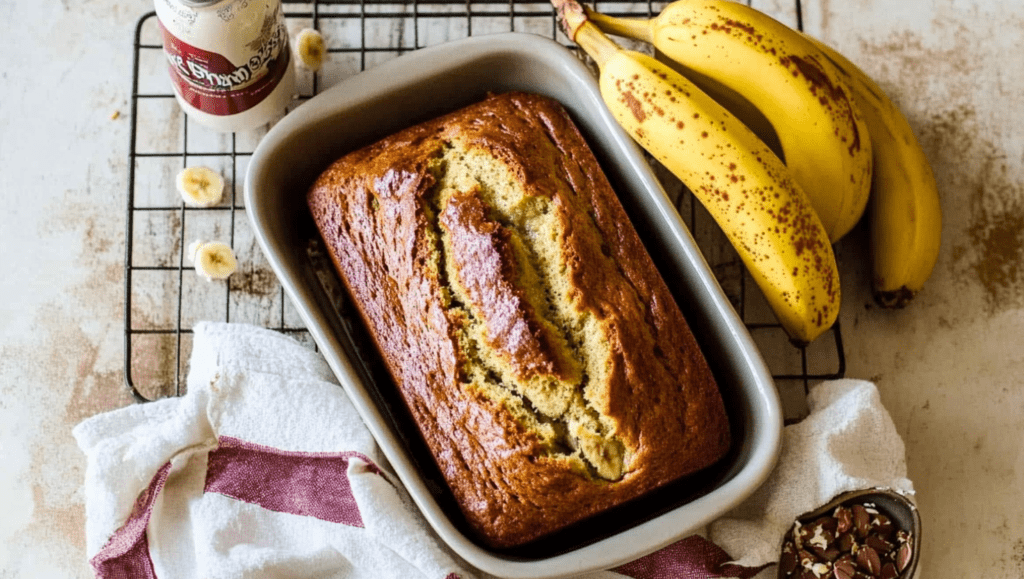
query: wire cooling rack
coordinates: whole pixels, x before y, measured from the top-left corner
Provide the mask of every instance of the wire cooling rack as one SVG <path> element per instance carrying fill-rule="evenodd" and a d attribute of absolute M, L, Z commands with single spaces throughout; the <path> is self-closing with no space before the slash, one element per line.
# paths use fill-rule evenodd
<path fill-rule="evenodd" d="M 204 320 L 246 322 L 289 334 L 316 347 L 257 245 L 245 214 L 242 187 L 248 161 L 265 130 L 221 135 L 189 121 L 177 105 L 170 86 L 155 12 L 142 15 L 135 28 L 126 227 L 125 289 L 125 381 L 137 400 L 146 401 L 184 393 L 194 323 Z M 344 79 L 408 51 L 467 36 L 512 31 L 535 33 L 571 46 L 571 42 L 560 32 L 550 3 L 507 0 L 327 0 L 300 2 L 284 0 L 286 21 L 292 36 L 303 28 L 317 28 L 328 42 L 329 59 L 317 74 L 300 71 L 298 78 L 299 97 L 292 108 Z M 804 398 L 810 383 L 843 376 L 845 359 L 839 325 L 807 348 L 793 347 L 717 225 L 674 177 L 651 161 L 728 296 L 751 331 L 774 376 L 789 420 L 799 419 L 805 411 Z M 176 193 L 173 176 L 183 167 L 202 164 L 213 167 L 225 176 L 227 201 L 213 208 L 186 207 Z M 234 248 L 240 269 L 226 281 L 208 283 L 195 274 L 184 252 L 194 239 L 226 241 Z M 751 0 L 755 6 L 802 28 L 801 0 Z M 600 2 L 594 6 L 603 12 L 624 16 L 651 16 L 667 3 L 650 1 L 638 3 Z"/>

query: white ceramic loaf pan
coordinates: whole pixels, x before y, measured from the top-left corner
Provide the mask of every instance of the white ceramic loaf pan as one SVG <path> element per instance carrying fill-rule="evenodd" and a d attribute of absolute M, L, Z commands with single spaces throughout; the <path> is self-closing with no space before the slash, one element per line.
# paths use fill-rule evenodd
<path fill-rule="evenodd" d="M 246 176 L 245 203 L 258 242 L 319 347 L 431 527 L 463 559 L 485 572 L 502 577 L 558 577 L 619 565 L 687 536 L 741 502 L 762 483 L 774 465 L 780 446 L 782 417 L 775 385 L 749 334 L 718 285 L 689 232 L 632 140 L 621 130 L 602 104 L 595 78 L 571 51 L 548 39 L 528 34 L 513 33 L 469 38 L 409 53 L 344 81 L 303 104 L 277 124 L 260 143 L 251 160 Z M 568 110 L 596 154 L 697 336 L 723 391 L 733 430 L 733 450 L 719 465 L 531 546 L 499 553 L 477 544 L 467 533 L 455 504 L 358 320 L 330 294 L 330 276 L 309 252 L 311 240 L 319 239 L 305 204 L 305 192 L 319 173 L 340 156 L 408 126 L 468 105 L 490 92 L 529 91 L 552 96 Z"/>

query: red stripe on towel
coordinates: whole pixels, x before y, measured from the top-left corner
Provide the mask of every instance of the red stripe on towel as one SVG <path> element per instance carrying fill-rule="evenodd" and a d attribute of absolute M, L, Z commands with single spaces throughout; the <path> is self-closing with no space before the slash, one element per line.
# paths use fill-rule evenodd
<path fill-rule="evenodd" d="M 366 456 L 357 452 L 323 453 L 291 452 L 255 444 L 229 437 L 220 437 L 218 448 L 209 453 L 207 476 L 204 491 L 220 494 L 260 506 L 271 511 L 310 516 L 323 520 L 363 528 L 363 522 L 347 474 L 349 459 L 356 458 L 365 462 L 371 472 L 382 474 L 378 467 Z"/>
<path fill-rule="evenodd" d="M 97 577 L 101 579 L 157 579 L 150 556 L 146 531 L 156 498 L 165 485 L 171 466 L 169 461 L 156 474 L 149 485 L 137 498 L 132 511 L 124 525 L 113 534 L 106 544 L 90 561 Z"/>
<path fill-rule="evenodd" d="M 613 569 L 614 571 L 636 579 L 673 579 L 683 577 L 690 579 L 713 579 L 725 577 L 747 579 L 754 576 L 768 565 L 752 568 L 728 564 L 732 559 L 728 553 L 715 544 L 698 535 L 692 535 L 655 552 Z"/>

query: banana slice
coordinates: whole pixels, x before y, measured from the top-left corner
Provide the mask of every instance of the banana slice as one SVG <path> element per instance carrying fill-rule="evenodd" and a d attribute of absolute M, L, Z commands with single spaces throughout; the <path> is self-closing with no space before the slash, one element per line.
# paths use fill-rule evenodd
<path fill-rule="evenodd" d="M 221 242 L 208 242 L 196 239 L 188 248 L 187 253 L 189 258 L 194 264 L 197 274 L 209 281 L 216 279 L 227 279 L 237 268 L 237 261 L 230 246 Z"/>
<path fill-rule="evenodd" d="M 296 52 L 299 58 L 299 63 L 305 68 L 311 71 L 316 72 L 320 69 L 327 55 L 326 45 L 323 37 L 319 31 L 309 28 L 300 30 L 296 38 Z"/>
<path fill-rule="evenodd" d="M 183 168 L 176 177 L 176 185 L 179 193 L 186 204 L 199 207 L 211 207 L 221 202 L 224 190 L 224 181 L 221 175 L 209 167 L 201 166 Z"/>

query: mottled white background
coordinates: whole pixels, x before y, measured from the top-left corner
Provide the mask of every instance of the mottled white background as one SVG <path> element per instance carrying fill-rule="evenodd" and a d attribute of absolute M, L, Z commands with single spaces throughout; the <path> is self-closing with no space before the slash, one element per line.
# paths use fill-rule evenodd
<path fill-rule="evenodd" d="M 942 254 L 930 285 L 909 308 L 900 312 L 882 311 L 872 305 L 867 288 L 866 236 L 860 228 L 839 243 L 845 298 L 841 315 L 849 377 L 874 380 L 907 445 L 909 467 L 924 518 L 923 576 L 931 578 L 1018 578 L 1024 575 L 1024 273 L 1024 8 L 1019 0 L 804 0 L 804 29 L 832 43 L 876 77 L 905 110 L 936 169 L 946 216 Z M 84 550 L 83 459 L 69 432 L 75 423 L 93 414 L 132 403 L 123 383 L 123 267 L 132 33 L 138 17 L 152 8 L 148 0 L 0 0 L 0 33 L 5 49 L 0 64 L 0 385 L 0 578 L 91 577 Z M 755 0 L 755 7 L 792 19 L 789 0 Z"/>

